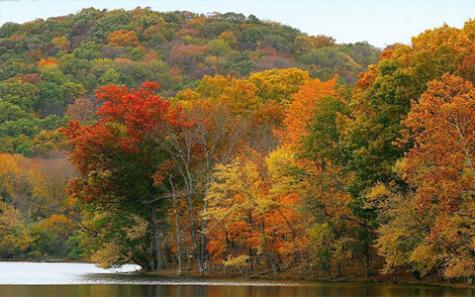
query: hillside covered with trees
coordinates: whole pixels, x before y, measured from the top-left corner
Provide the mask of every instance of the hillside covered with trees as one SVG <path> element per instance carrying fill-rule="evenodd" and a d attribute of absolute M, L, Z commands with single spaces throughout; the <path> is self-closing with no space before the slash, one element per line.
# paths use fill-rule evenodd
<path fill-rule="evenodd" d="M 56 137 L 51 131 L 65 124 L 64 116 L 75 117 L 86 117 L 90 115 L 78 114 L 83 106 L 94 105 L 92 98 L 97 87 L 109 84 L 122 84 L 138 87 L 144 80 L 159 81 L 161 95 L 169 96 L 186 87 L 193 86 L 204 76 L 218 74 L 241 77 L 257 71 L 298 66 L 309 71 L 312 76 L 327 79 L 338 73 L 341 82 L 351 83 L 355 81 L 359 72 L 377 60 L 380 51 L 366 43 L 346 44 L 336 44 L 333 38 L 325 36 L 310 36 L 290 27 L 232 13 L 201 15 L 185 12 L 161 13 L 146 9 L 103 11 L 92 9 L 85 9 L 74 15 L 38 20 L 23 24 L 6 23 L 0 29 L 0 96 L 2 100 L 0 108 L 0 150 L 30 156 L 41 155 L 48 145 L 47 140 Z"/>
<path fill-rule="evenodd" d="M 367 44 L 337 45 L 330 37 L 310 36 L 285 26 L 235 14 L 202 16 L 184 12 L 159 13 L 144 9 L 108 12 L 86 9 L 75 15 L 22 24 L 7 24 L 0 28 L 1 81 L 0 86 L 0 230 L 0 254 L 3 258 L 64 259 L 85 259 L 105 267 L 136 262 L 146 271 L 254 276 L 285 274 L 303 278 L 370 278 L 441 279 L 471 282 L 475 276 L 475 174 L 473 166 L 475 159 L 475 21 L 467 21 L 463 28 L 442 27 L 428 30 L 413 38 L 410 45 L 396 44 L 380 52 Z"/>

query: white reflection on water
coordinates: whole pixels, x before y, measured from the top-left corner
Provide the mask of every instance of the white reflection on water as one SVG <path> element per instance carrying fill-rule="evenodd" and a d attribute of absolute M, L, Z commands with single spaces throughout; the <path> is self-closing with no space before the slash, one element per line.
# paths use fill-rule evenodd
<path fill-rule="evenodd" d="M 44 263 L 22 262 L 0 262 L 0 284 L 76 284 L 91 283 L 84 278 L 91 274 L 98 276 L 119 273 L 128 273 L 136 271 L 140 269 L 140 266 L 136 265 L 124 265 L 120 268 L 108 269 L 103 269 L 87 263 Z"/>

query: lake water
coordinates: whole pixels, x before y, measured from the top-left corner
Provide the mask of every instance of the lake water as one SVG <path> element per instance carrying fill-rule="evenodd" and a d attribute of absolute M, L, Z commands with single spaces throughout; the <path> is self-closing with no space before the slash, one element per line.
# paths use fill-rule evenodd
<path fill-rule="evenodd" d="M 153 297 L 177 296 L 190 297 L 281 297 L 301 296 L 324 297 L 416 297 L 443 297 L 474 296 L 475 291 L 471 289 L 457 289 L 433 286 L 385 284 L 358 282 L 314 282 L 234 280 L 225 279 L 175 278 L 167 278 L 142 275 L 132 273 L 139 268 L 133 265 L 126 265 L 118 269 L 106 270 L 98 268 L 91 264 L 73 263 L 38 263 L 16 262 L 0 262 L 0 297 Z"/>

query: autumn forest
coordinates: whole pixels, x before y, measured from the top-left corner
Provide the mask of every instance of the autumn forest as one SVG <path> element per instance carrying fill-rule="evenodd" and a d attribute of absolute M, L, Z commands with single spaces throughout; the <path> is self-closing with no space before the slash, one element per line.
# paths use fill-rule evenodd
<path fill-rule="evenodd" d="M 461 29 L 446 25 L 414 35 L 410 44 L 395 44 L 381 50 L 365 42 L 342 44 L 329 36 L 305 34 L 289 26 L 239 14 L 197 14 L 189 12 L 158 12 L 145 8 L 106 11 L 90 8 L 71 15 L 18 24 L 9 22 L 0 27 L 0 259 L 89 261 L 106 268 L 132 262 L 148 273 L 258 277 L 288 277 L 304 279 L 382 279 L 471 283 L 475 278 L 475 21 L 469 19 Z"/>

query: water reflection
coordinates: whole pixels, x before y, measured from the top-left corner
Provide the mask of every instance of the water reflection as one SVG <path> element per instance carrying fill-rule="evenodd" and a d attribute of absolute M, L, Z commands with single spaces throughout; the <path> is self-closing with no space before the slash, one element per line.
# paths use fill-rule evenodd
<path fill-rule="evenodd" d="M 29 285 L 15 286 L 10 285 L 0 286 L 0 297 L 63 297 L 67 296 L 76 297 L 109 297 L 113 296 L 124 297 L 171 297 L 175 296 L 186 297 L 260 297 L 266 296 L 279 297 L 287 297 L 291 296 L 306 297 L 384 297 L 448 297 L 473 296 L 473 290 L 454 289 L 437 287 L 419 287 L 388 285 L 352 283 L 332 283 L 313 287 L 276 287 L 266 286 L 262 287 L 254 286 L 226 286 L 182 285 L 65 285 L 58 286 L 50 285 L 33 286 Z"/>

